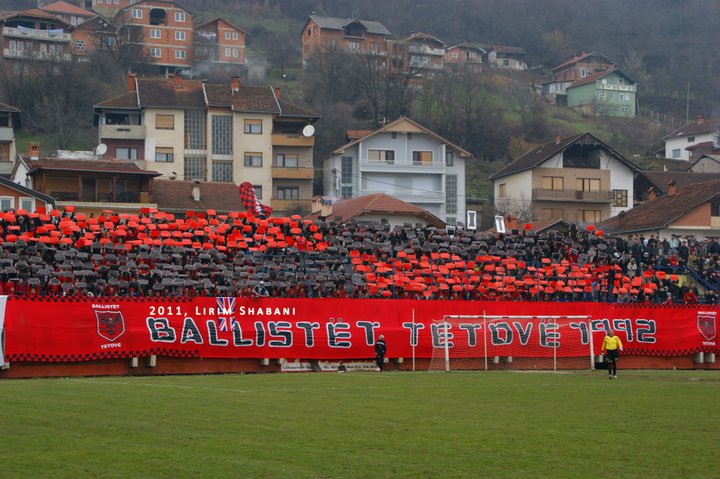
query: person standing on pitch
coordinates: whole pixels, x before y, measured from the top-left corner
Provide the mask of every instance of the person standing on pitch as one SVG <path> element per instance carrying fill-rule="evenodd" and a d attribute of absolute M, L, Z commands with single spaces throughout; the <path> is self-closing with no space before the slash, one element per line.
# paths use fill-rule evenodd
<path fill-rule="evenodd" d="M 602 354 L 606 355 L 606 359 L 608 368 L 609 379 L 617 379 L 617 369 L 618 351 L 623 351 L 623 346 L 620 338 L 614 335 L 614 331 L 610 329 L 604 338 L 601 350 Z"/>
<path fill-rule="evenodd" d="M 384 359 L 386 352 L 386 346 L 383 335 L 380 335 L 378 339 L 375 344 L 374 348 L 376 359 L 377 371 L 382 371 L 384 364 Z"/>

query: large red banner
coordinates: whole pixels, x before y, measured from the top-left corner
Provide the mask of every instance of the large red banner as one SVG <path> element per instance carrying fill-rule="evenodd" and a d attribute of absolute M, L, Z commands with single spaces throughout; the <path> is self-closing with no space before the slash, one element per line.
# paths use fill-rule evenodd
<path fill-rule="evenodd" d="M 539 355 L 564 354 L 563 342 L 591 342 L 598 353 L 606 329 L 611 326 L 624 343 L 626 354 L 668 356 L 718 351 L 716 336 L 716 307 L 631 305 L 596 303 L 509 302 L 310 299 L 264 299 L 204 297 L 172 300 L 151 300 L 127 298 L 105 299 L 8 299 L 5 317 L 6 359 L 10 361 L 78 361 L 158 355 L 209 358 L 261 358 L 336 359 L 369 358 L 373 356 L 373 345 L 380 333 L 386 337 L 389 357 L 431 357 L 433 348 L 443 347 L 447 333 L 452 333 L 452 347 L 466 347 L 471 343 L 477 344 L 481 333 L 492 355 L 503 355 L 503 348 L 523 346 Z M 553 325 L 563 321 L 557 316 L 590 316 L 587 320 L 570 320 L 573 324 L 563 330 Z M 546 316 L 534 329 L 522 316 Z M 447 329 L 437 322 L 447 315 L 462 316 L 449 322 Z M 504 317 L 492 319 L 492 325 L 483 323 L 483 315 Z"/>

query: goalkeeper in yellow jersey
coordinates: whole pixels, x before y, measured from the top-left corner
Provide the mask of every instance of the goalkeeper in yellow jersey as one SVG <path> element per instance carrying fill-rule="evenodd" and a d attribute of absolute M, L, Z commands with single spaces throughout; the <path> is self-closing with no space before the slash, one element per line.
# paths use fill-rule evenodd
<path fill-rule="evenodd" d="M 619 351 L 623 351 L 623 346 L 620 338 L 614 335 L 614 331 L 610 329 L 604 338 L 601 350 L 602 354 L 606 355 L 606 359 L 608 368 L 609 379 L 617 379 L 617 363 Z"/>

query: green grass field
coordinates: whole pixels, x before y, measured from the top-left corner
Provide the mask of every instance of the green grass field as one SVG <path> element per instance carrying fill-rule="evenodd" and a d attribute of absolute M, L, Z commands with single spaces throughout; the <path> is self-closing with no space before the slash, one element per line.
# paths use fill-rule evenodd
<path fill-rule="evenodd" d="M 528 373 L 506 372 L 440 373 L 325 373 L 6 380 L 0 381 L 0 478 L 70 477 L 104 477 L 371 478 L 690 478 L 719 478 L 720 432 L 720 371 L 620 371 L 620 379 L 610 382 L 603 371 L 580 373 Z"/>

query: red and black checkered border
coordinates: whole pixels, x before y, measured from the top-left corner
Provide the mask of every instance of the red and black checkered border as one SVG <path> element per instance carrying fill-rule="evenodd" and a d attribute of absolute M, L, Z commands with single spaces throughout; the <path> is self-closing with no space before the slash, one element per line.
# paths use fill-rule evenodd
<path fill-rule="evenodd" d="M 653 350 L 629 348 L 625 348 L 622 355 L 652 356 L 650 357 L 667 357 L 688 356 L 696 354 L 701 352 L 706 353 L 718 353 L 718 347 L 708 346 L 702 346 L 702 347 L 675 349 L 667 349 Z"/>
<path fill-rule="evenodd" d="M 43 297 L 35 296 L 8 296 L 8 301 L 29 301 L 55 303 L 79 302 L 86 303 L 90 302 L 95 303 L 118 303 L 116 304 L 127 303 L 158 302 L 158 298 L 148 297 L 132 297 L 128 296 L 116 297 L 117 296 L 110 297 L 100 296 L 96 297 L 74 296 L 47 296 Z M 180 297 L 163 297 L 161 301 L 163 304 L 168 303 L 188 303 L 193 301 L 196 297 L 186 296 Z"/>
<path fill-rule="evenodd" d="M 198 350 L 183 350 L 160 348 L 155 349 L 134 351 L 104 351 L 82 354 L 49 355 L 40 354 L 11 353 L 6 355 L 6 361 L 27 362 L 76 362 L 91 361 L 109 359 L 126 359 L 136 357 L 145 357 L 153 355 L 184 358 L 199 358 L 200 354 Z"/>

